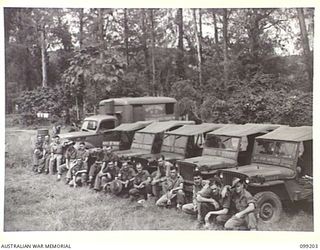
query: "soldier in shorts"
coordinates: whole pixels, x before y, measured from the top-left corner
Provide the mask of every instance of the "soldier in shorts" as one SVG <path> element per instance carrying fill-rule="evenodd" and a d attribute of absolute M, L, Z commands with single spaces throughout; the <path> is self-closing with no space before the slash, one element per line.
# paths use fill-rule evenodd
<path fill-rule="evenodd" d="M 150 183 L 151 179 L 150 175 L 148 171 L 143 169 L 143 168 L 140 162 L 136 166 L 137 173 L 134 178 L 133 184 L 133 188 L 129 190 L 129 195 L 131 196 L 131 200 L 138 200 L 139 203 L 142 203 L 147 200 L 147 198 L 150 188 Z"/>

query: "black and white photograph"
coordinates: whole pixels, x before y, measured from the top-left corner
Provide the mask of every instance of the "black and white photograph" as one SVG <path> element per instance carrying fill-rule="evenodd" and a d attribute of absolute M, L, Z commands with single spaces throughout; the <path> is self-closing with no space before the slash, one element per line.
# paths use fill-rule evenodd
<path fill-rule="evenodd" d="M 313 172 L 313 135 L 315 7 L 228 7 L 190 8 L 182 5 L 175 8 L 110 7 L 106 3 L 104 7 L 29 7 L 3 6 L 3 33 L 5 118 L 3 232 L 104 231 L 183 231 L 230 234 L 238 231 L 250 235 L 251 231 L 266 232 L 315 232 Z M 296 248 L 318 248 L 317 242 L 308 241 Z M 61 245 L 50 248 L 69 248 Z"/>

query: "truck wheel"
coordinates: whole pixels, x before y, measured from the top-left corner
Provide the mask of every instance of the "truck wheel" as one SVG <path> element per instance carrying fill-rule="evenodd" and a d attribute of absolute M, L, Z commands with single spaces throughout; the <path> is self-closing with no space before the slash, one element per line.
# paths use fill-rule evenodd
<path fill-rule="evenodd" d="M 255 195 L 254 198 L 256 201 L 256 209 L 258 217 L 262 222 L 267 223 L 272 223 L 277 222 L 280 218 L 282 211 L 282 204 L 280 198 L 275 193 L 268 191 L 264 191 L 266 192 L 260 192 Z"/>

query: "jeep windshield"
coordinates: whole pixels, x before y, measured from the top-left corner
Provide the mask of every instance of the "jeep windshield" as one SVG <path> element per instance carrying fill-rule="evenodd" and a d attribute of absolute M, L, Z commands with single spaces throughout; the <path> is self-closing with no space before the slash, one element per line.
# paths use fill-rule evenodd
<path fill-rule="evenodd" d="M 134 149 L 139 149 L 150 150 L 151 152 L 153 142 L 155 137 L 155 134 L 145 133 L 141 133 L 137 132 L 139 133 L 135 133 L 133 141 L 131 148 Z"/>
<path fill-rule="evenodd" d="M 161 151 L 175 153 L 184 155 L 188 139 L 188 137 L 187 136 L 175 135 L 165 135 L 162 146 Z"/>
<path fill-rule="evenodd" d="M 246 150 L 247 142 L 247 138 L 243 137 L 241 141 L 242 141 L 241 146 L 240 143 L 240 138 L 238 137 L 225 136 L 208 134 L 208 135 L 205 142 L 203 153 L 203 155 L 218 156 L 234 159 L 238 158 L 237 157 L 238 149 L 240 144 L 240 148 L 241 152 Z"/>
<path fill-rule="evenodd" d="M 84 131 L 96 131 L 97 127 L 97 121 L 93 120 L 85 120 L 82 125 L 81 130 Z"/>
<path fill-rule="evenodd" d="M 291 142 L 274 141 L 264 140 L 257 140 L 255 144 L 255 154 L 267 156 L 271 156 L 284 158 L 291 159 L 295 158 L 297 147 L 297 143 Z"/>

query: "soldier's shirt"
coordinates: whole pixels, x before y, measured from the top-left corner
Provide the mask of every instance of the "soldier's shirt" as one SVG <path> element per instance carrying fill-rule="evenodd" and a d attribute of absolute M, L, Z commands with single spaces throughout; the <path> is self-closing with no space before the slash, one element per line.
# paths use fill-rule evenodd
<path fill-rule="evenodd" d="M 180 186 L 182 182 L 183 183 L 184 182 L 183 178 L 179 175 L 174 179 L 172 179 L 169 175 L 167 178 L 165 184 L 166 191 L 169 191 Z"/>
<path fill-rule="evenodd" d="M 110 153 L 106 151 L 104 151 L 103 154 L 103 158 L 102 160 L 106 162 L 110 162 L 111 161 L 115 162 L 118 161 L 118 156 L 114 153 L 112 152 Z"/>
<path fill-rule="evenodd" d="M 50 143 L 45 141 L 44 141 L 42 145 L 42 147 L 46 152 L 46 154 L 50 153 Z"/>
<path fill-rule="evenodd" d="M 255 205 L 256 202 L 254 198 L 248 191 L 244 189 L 240 194 L 237 194 L 234 190 L 231 194 L 231 201 L 233 205 L 233 208 L 237 211 L 235 212 L 239 212 L 247 208 L 247 206 L 251 203 L 253 203 Z"/>
<path fill-rule="evenodd" d="M 61 143 L 57 143 L 53 142 L 50 147 L 51 147 L 51 152 L 55 154 L 62 154 L 63 152 L 63 147 Z"/>
<path fill-rule="evenodd" d="M 89 155 L 88 151 L 85 149 L 81 150 L 83 149 L 78 149 L 77 152 L 77 158 L 82 160 L 84 161 Z"/>
<path fill-rule="evenodd" d="M 201 180 L 203 181 L 199 184 L 201 185 L 193 185 L 193 201 L 196 201 L 197 194 L 207 185 L 209 184 L 209 181 L 207 180 Z"/>
<path fill-rule="evenodd" d="M 134 170 L 134 168 L 133 170 L 130 166 L 127 170 L 125 170 L 122 168 L 121 168 L 119 173 L 120 177 L 119 179 L 122 181 L 126 181 L 132 179 L 136 174 Z"/>
<path fill-rule="evenodd" d="M 147 180 L 150 176 L 149 172 L 146 170 L 142 170 L 142 172 L 141 173 L 137 173 L 134 180 L 134 184 L 138 185 L 143 182 Z"/>
<path fill-rule="evenodd" d="M 216 195 L 215 195 L 213 191 L 210 187 L 209 184 L 207 184 L 197 193 L 200 195 L 205 198 L 211 198 L 215 200 L 215 201 L 219 203 L 219 209 L 225 208 L 230 209 L 231 203 L 231 195 L 228 191 L 223 199 L 220 193 Z"/>
<path fill-rule="evenodd" d="M 37 149 L 42 150 L 43 144 L 42 142 L 36 141 L 34 148 L 35 149 Z"/>
<path fill-rule="evenodd" d="M 78 156 L 77 151 L 73 146 L 71 146 L 67 149 L 66 154 L 66 159 L 72 160 L 77 159 Z"/>
<path fill-rule="evenodd" d="M 101 172 L 106 173 L 110 173 L 112 180 L 116 178 L 115 177 L 118 175 L 119 171 L 119 168 L 117 167 L 109 168 L 111 167 L 107 167 Z"/>

